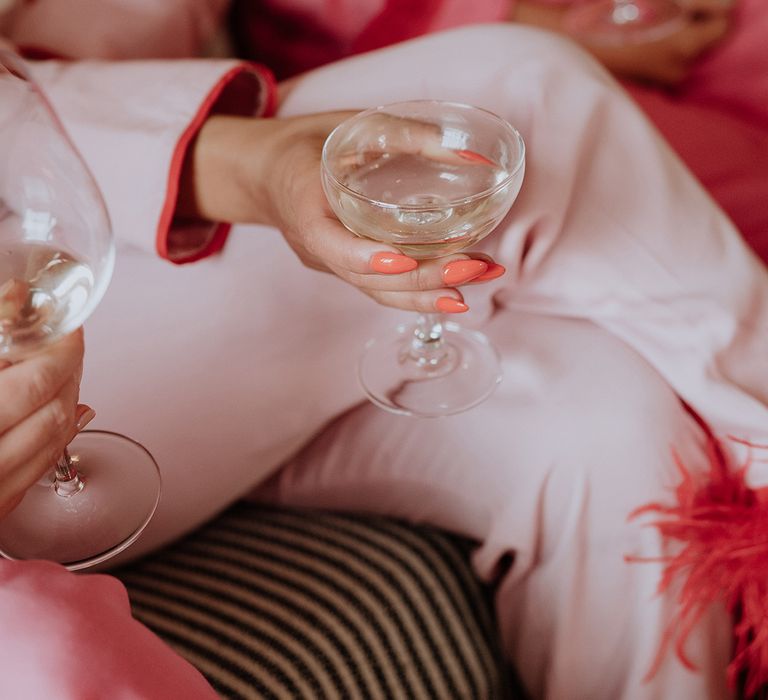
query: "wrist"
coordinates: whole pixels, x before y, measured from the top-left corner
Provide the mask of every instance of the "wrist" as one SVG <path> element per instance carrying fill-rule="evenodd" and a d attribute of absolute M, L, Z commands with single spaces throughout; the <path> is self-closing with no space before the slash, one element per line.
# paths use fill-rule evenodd
<path fill-rule="evenodd" d="M 269 223 L 271 219 L 269 198 L 266 189 L 268 155 L 278 125 L 276 120 L 219 115 L 208 118 L 189 149 L 183 168 L 176 212 L 176 218 L 247 223 Z"/>

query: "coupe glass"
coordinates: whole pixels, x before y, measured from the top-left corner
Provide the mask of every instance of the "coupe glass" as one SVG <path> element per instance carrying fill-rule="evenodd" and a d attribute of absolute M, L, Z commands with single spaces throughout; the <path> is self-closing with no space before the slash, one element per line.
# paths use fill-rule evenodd
<path fill-rule="evenodd" d="M 464 250 L 487 236 L 507 214 L 522 185 L 525 159 L 524 141 L 514 128 L 495 114 L 469 105 L 440 101 L 409 101 L 367 110 L 342 123 L 327 137 L 322 154 L 322 182 L 332 210 L 349 230 L 360 236 L 392 245 L 414 259 L 438 258 Z M 437 314 L 428 313 L 368 342 L 358 368 L 360 382 L 370 399 L 380 407 L 396 413 L 428 417 L 456 414 L 479 403 L 491 394 L 502 377 L 497 351 L 480 332 L 467 330 Z"/>
<path fill-rule="evenodd" d="M 115 248 L 107 213 L 97 186 L 38 87 L 30 78 L 23 63 L 14 55 L 0 50 L 0 360 L 15 362 L 77 329 L 94 310 L 108 286 L 114 264 Z M 51 473 L 29 489 L 20 504 L 0 524 L 0 554 L 11 559 L 50 559 L 75 570 L 101 562 L 123 550 L 139 536 L 158 506 L 161 482 L 156 462 L 142 446 L 126 437 L 104 431 L 85 431 L 76 437 Z"/>
<path fill-rule="evenodd" d="M 683 27 L 684 12 L 681 6 L 674 0 L 597 0 L 589 3 L 575 5 L 567 11 L 564 20 L 565 27 L 572 34 L 595 44 L 621 45 L 635 43 L 647 43 L 661 38 Z"/>

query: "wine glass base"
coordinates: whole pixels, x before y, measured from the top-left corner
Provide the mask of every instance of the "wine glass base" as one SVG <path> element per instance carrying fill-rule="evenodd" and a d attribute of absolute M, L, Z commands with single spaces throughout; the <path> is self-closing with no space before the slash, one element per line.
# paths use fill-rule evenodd
<path fill-rule="evenodd" d="M 595 2 L 575 6 L 568 10 L 564 18 L 564 26 L 569 33 L 595 45 L 620 45 L 646 43 L 661 39 L 683 27 L 684 23 L 684 12 L 675 0 L 637 0 L 624 4 L 617 4 L 612 0 L 599 0 Z"/>
<path fill-rule="evenodd" d="M 0 524 L 0 555 L 10 559 L 44 559 L 60 563 L 70 570 L 76 570 L 97 564 L 117 554 L 135 541 L 149 522 L 157 507 L 160 496 L 160 474 L 156 463 L 145 447 L 126 437 L 110 431 L 82 431 L 70 444 L 68 448 L 72 463 L 85 483 L 82 490 L 67 497 L 56 494 L 52 477 L 43 479 L 29 489 L 21 502 Z"/>
<path fill-rule="evenodd" d="M 432 366 L 420 365 L 413 357 L 411 351 L 414 329 L 414 325 L 402 324 L 388 334 L 375 338 L 368 342 L 358 367 L 358 378 L 369 399 L 379 407 L 396 414 L 424 417 L 437 417 L 455 414 L 476 406 L 492 394 L 502 377 L 499 355 L 483 333 L 462 328 L 457 324 L 447 321 L 443 326 L 443 359 Z"/>

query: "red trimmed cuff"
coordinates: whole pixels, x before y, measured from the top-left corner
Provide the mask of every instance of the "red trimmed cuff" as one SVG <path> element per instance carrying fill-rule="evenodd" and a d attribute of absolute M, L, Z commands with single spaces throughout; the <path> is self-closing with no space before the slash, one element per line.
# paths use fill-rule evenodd
<path fill-rule="evenodd" d="M 276 83 L 271 71 L 262 65 L 243 62 L 223 75 L 208 94 L 176 144 L 171 160 L 166 189 L 166 197 L 158 222 L 156 234 L 156 250 L 161 257 L 177 264 L 191 263 L 218 252 L 225 243 L 232 224 L 221 222 L 210 224 L 205 232 L 201 231 L 202 222 L 193 227 L 197 233 L 202 233 L 202 241 L 193 247 L 173 244 L 174 231 L 181 242 L 189 230 L 187 226 L 178 226 L 174 219 L 177 204 L 181 174 L 189 146 L 209 115 L 220 107 L 223 113 L 248 114 L 267 117 L 274 114 L 277 101 Z M 247 73 L 257 78 L 257 91 L 251 89 L 240 89 L 233 95 L 227 94 L 226 104 L 218 105 L 225 91 L 236 79 Z"/>

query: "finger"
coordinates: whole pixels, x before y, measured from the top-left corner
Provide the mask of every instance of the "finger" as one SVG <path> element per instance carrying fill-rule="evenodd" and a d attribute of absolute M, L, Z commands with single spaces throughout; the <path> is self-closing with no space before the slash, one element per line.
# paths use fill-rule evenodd
<path fill-rule="evenodd" d="M 37 451 L 27 456 L 22 465 L 7 477 L 0 480 L 0 519 L 14 508 L 23 497 L 27 490 L 43 478 L 45 474 L 52 470 L 61 454 L 57 443 L 52 442 L 49 444 L 37 445 Z"/>
<path fill-rule="evenodd" d="M 370 288 L 398 291 L 423 291 L 485 282 L 500 278 L 507 270 L 504 266 L 495 262 L 493 258 L 485 253 L 471 251 L 466 253 L 450 255 L 433 260 L 421 261 L 418 268 L 412 272 L 392 278 L 374 277 L 375 283 L 369 284 Z"/>
<path fill-rule="evenodd" d="M 16 321 L 18 315 L 23 309 L 29 298 L 30 287 L 26 281 L 14 278 L 8 280 L 0 286 L 0 323 L 12 323 Z"/>
<path fill-rule="evenodd" d="M 49 469 L 53 466 L 71 438 L 75 422 L 76 388 L 73 382 L 68 382 L 58 395 L 23 421 L 6 432 L 0 439 L 0 503 L 12 498 L 23 492 L 33 484 Z"/>
<path fill-rule="evenodd" d="M 469 308 L 460 292 L 455 289 L 448 289 L 444 289 L 425 292 L 397 292 L 374 290 L 363 290 L 369 296 L 381 305 L 396 308 L 407 311 L 414 311 L 422 313 L 437 313 L 458 314 L 466 312 Z"/>
<path fill-rule="evenodd" d="M 321 217 L 302 223 L 298 242 L 300 247 L 322 268 L 361 275 L 366 274 L 402 274 L 416 269 L 419 263 L 392 246 L 357 236 L 344 227 L 328 209 Z"/>
<path fill-rule="evenodd" d="M 11 399 L 0 401 L 0 435 L 51 401 L 68 382 L 77 374 L 82 360 L 83 348 L 82 334 L 79 330 L 37 354 L 5 369 L 0 374 L 0 395 Z"/>
<path fill-rule="evenodd" d="M 439 125 L 432 122 L 383 112 L 368 117 L 357 124 L 351 122 L 342 142 L 335 146 L 336 152 L 331 161 L 332 170 L 336 172 L 346 171 L 353 167 L 361 167 L 377 160 L 384 154 L 390 156 L 395 153 L 421 155 L 435 161 L 459 165 L 498 166 L 495 162 L 482 153 L 446 145 L 443 130 Z"/>
<path fill-rule="evenodd" d="M 680 49 L 680 55 L 689 60 L 697 57 L 703 52 L 720 42 L 728 31 L 729 23 L 727 17 L 715 16 L 690 23 L 681 34 L 679 45 Z"/>

